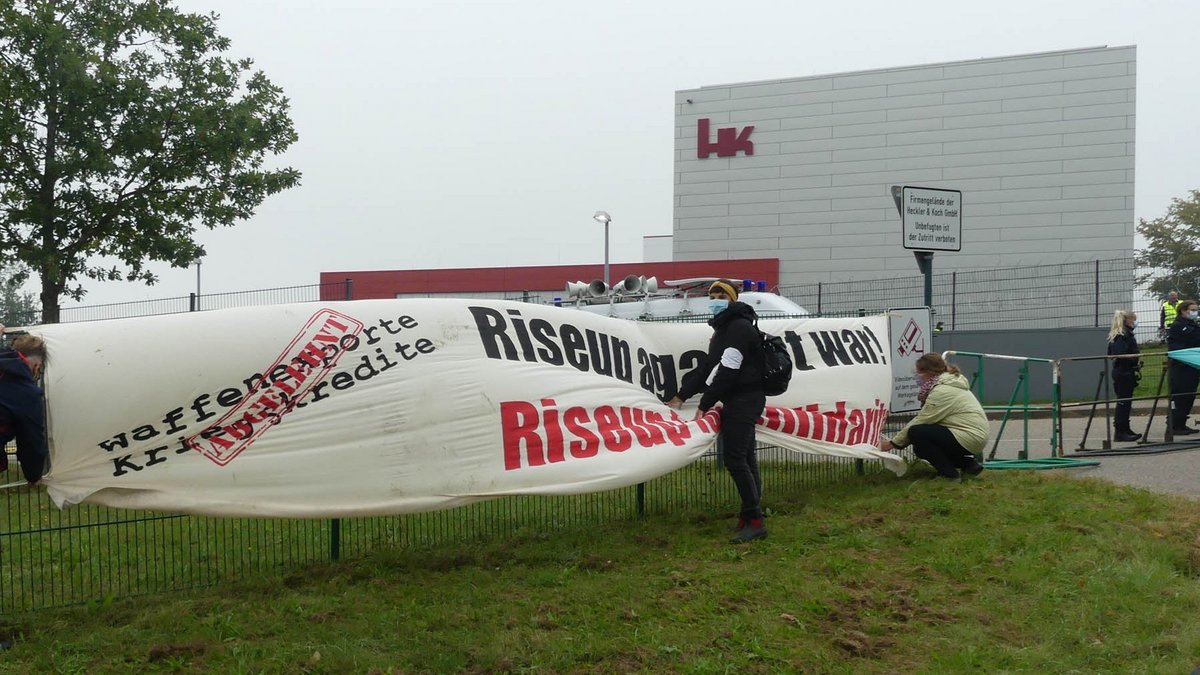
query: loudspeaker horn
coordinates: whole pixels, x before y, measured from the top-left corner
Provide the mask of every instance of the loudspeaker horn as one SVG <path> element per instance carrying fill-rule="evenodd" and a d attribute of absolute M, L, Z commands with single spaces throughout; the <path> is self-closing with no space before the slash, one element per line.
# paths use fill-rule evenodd
<path fill-rule="evenodd" d="M 573 282 L 567 282 L 566 287 L 566 293 L 569 298 L 576 298 L 583 297 L 588 291 L 588 285 L 581 281 L 577 281 Z"/>
<path fill-rule="evenodd" d="M 643 279 L 635 275 L 628 275 L 619 285 L 615 287 L 615 292 L 622 294 L 634 294 L 642 291 Z"/>

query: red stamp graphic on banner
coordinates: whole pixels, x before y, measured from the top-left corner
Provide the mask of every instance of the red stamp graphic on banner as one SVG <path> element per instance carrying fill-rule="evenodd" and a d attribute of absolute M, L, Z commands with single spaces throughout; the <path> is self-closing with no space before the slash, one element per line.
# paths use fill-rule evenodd
<path fill-rule="evenodd" d="M 333 368 L 345 350 L 340 347 L 342 339 L 358 336 L 365 325 L 356 319 L 329 309 L 321 309 L 312 316 L 300 332 L 283 351 L 273 364 L 263 371 L 263 377 L 238 404 L 217 421 L 182 443 L 221 466 L 228 464 L 264 433 L 283 419 Z"/>

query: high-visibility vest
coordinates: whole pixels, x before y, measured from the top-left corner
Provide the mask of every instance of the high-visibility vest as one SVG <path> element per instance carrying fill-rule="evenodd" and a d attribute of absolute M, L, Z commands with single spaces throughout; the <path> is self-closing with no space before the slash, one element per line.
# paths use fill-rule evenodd
<path fill-rule="evenodd" d="M 1172 303 L 1168 300 L 1163 302 L 1162 310 L 1164 318 L 1164 325 L 1170 325 L 1175 319 L 1177 315 L 1176 305 Z"/>

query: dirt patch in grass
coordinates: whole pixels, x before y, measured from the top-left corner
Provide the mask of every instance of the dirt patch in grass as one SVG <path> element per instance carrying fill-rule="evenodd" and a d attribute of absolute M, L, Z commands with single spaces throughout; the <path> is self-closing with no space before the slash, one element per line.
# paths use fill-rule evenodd
<path fill-rule="evenodd" d="M 883 513 L 877 513 L 854 517 L 851 522 L 859 526 L 874 526 L 883 524 L 888 520 Z"/>
<path fill-rule="evenodd" d="M 891 638 L 870 636 L 860 631 L 848 630 L 832 638 L 832 643 L 842 650 L 853 656 L 863 658 L 877 658 L 885 654 L 887 650 L 896 644 Z"/>
<path fill-rule="evenodd" d="M 656 548 L 667 548 L 670 542 L 664 537 L 645 534 L 638 534 L 633 537 L 633 539 L 638 545 Z"/>
<path fill-rule="evenodd" d="M 207 651 L 208 645 L 203 642 L 192 642 L 183 644 L 170 644 L 156 645 L 150 648 L 147 658 L 149 662 L 159 662 L 174 658 L 190 658 L 202 655 Z"/>
<path fill-rule="evenodd" d="M 339 612 L 332 610 L 323 610 L 314 613 L 308 616 L 307 619 L 310 623 L 319 624 L 329 622 L 339 618 Z"/>
<path fill-rule="evenodd" d="M 449 571 L 471 566 L 475 566 L 478 564 L 474 555 L 464 553 L 445 556 L 431 557 L 427 563 L 427 568 L 433 571 L 442 572 Z"/>
<path fill-rule="evenodd" d="M 534 620 L 535 626 L 542 630 L 556 630 L 560 628 L 558 621 L 561 611 L 557 606 L 548 603 L 544 603 L 537 608 L 537 613 Z"/>
<path fill-rule="evenodd" d="M 517 668 L 512 661 L 504 660 L 488 666 L 476 666 L 465 669 L 463 673 L 471 675 L 494 675 L 514 672 Z M 378 675 L 385 675 L 385 672 L 389 673 L 392 671 L 372 671 L 380 673 Z"/>
<path fill-rule="evenodd" d="M 615 564 L 612 559 L 607 559 L 603 556 L 593 554 L 588 556 L 578 564 L 579 569 L 583 570 L 598 571 L 609 571 L 615 568 Z"/>

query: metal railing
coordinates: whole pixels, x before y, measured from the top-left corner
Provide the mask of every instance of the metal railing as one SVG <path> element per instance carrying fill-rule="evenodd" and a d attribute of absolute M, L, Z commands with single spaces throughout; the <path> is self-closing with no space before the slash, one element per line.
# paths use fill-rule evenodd
<path fill-rule="evenodd" d="M 352 280 L 338 282 L 199 295 L 192 293 L 187 296 L 88 306 L 68 306 L 60 308 L 60 321 L 66 323 L 160 315 L 271 304 L 348 300 L 352 298 Z"/>
<path fill-rule="evenodd" d="M 1132 258 L 1046 265 L 935 273 L 932 277 L 932 308 L 935 322 L 945 330 L 976 330 L 1107 326 L 1115 309 L 1133 309 L 1141 318 L 1137 336 L 1141 343 L 1156 341 L 1161 298 L 1154 297 L 1138 279 L 1154 273 L 1137 266 Z M 780 286 L 777 292 L 820 315 L 830 309 L 862 308 L 871 314 L 887 308 L 921 303 L 924 296 L 924 278 L 916 273 L 915 264 L 912 273 L 863 280 L 823 282 Z"/>
<path fill-rule="evenodd" d="M 1128 400 L 1134 413 L 1146 417 L 1144 429 L 1132 449 L 1151 445 L 1163 449 L 1200 446 L 1200 439 L 1181 441 L 1175 438 L 1170 418 L 1177 399 L 1193 396 L 1192 392 L 1172 392 L 1168 353 L 1152 351 L 1139 354 L 1142 377 L 1132 397 L 1115 397 L 1111 387 L 1111 364 L 1113 360 L 1132 357 L 1100 355 L 1049 359 L 1034 357 L 953 351 L 943 352 L 945 359 L 969 359 L 976 367 L 971 374 L 971 387 L 982 401 L 986 379 L 985 364 L 990 360 L 1020 363 L 1008 403 L 1003 405 L 983 405 L 984 411 L 1003 411 L 998 431 L 993 438 L 988 460 L 994 459 L 1012 413 L 1020 413 L 1023 424 L 1022 447 L 1017 453 L 1019 460 L 1030 460 L 1029 421 L 1035 415 L 1051 418 L 1048 459 L 1065 458 L 1066 435 L 1064 424 L 1066 419 L 1084 417 L 1084 425 L 1075 457 L 1113 449 L 1113 405 Z M 1063 385 L 1073 368 L 1078 376 L 1078 367 L 1099 366 L 1087 369 L 1086 374 L 1098 376 L 1093 398 L 1068 401 L 1063 396 Z M 1034 402 L 1030 397 L 1031 365 L 1045 364 L 1049 367 L 1051 400 Z M 1098 417 L 1103 419 L 1105 430 L 1099 449 L 1088 449 L 1093 425 Z M 1165 401 L 1162 440 L 1152 439 L 1152 427 L 1159 415 L 1160 403 Z M 1088 411 L 1081 416 L 1073 411 Z"/>
<path fill-rule="evenodd" d="M 1013 411 L 1020 412 L 1023 425 L 1023 446 L 1017 455 L 1020 460 L 1029 460 L 1029 424 L 1031 411 L 1048 411 L 1052 416 L 1053 422 L 1050 443 L 1050 456 L 1056 456 L 1061 430 L 1059 422 L 1061 394 L 1054 360 L 1041 358 L 950 350 L 941 354 L 948 361 L 957 356 L 973 359 L 976 366 L 971 379 L 971 386 L 980 400 L 984 400 L 985 365 L 988 360 L 1017 361 L 1020 365 L 1009 402 L 1004 405 L 983 405 L 984 410 L 1003 411 L 1000 427 L 993 439 L 993 444 L 987 459 L 994 460 L 1000 441 Z M 1049 405 L 1032 403 L 1030 397 L 1030 364 L 1046 364 L 1051 367 L 1053 379 L 1053 399 Z"/>
<path fill-rule="evenodd" d="M 732 483 L 713 454 L 686 467 L 646 483 L 640 503 L 635 487 L 577 496 L 547 497 L 506 497 L 443 511 L 381 517 L 314 520 L 222 518 L 123 510 L 83 504 L 59 511 L 42 490 L 12 489 L 0 492 L 0 614 L 202 587 L 251 574 L 278 574 L 319 561 L 362 555 L 377 550 L 508 538 L 523 532 L 541 532 L 695 508 L 734 511 L 737 500 Z M 768 494 L 792 494 L 804 488 L 853 478 L 864 466 L 852 460 L 832 460 L 763 447 L 759 462 Z M 0 481 L 19 481 L 15 460 Z M 878 463 L 870 462 L 870 471 L 882 470 Z"/>

